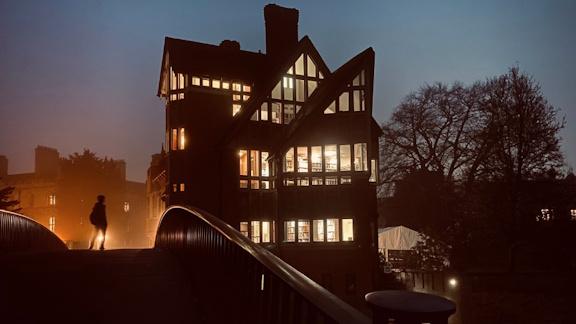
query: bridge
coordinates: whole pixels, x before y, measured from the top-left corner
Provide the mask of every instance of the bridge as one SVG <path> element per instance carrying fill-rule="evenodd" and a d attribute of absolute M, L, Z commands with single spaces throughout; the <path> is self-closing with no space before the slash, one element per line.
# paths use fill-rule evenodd
<path fill-rule="evenodd" d="M 81 250 L 69 250 L 57 236 L 30 218 L 14 213 L 0 210 L 0 322 L 13 323 L 42 323 L 61 322 L 88 323 L 372 323 L 370 319 L 262 247 L 254 243 L 223 221 L 204 211 L 192 207 L 172 206 L 165 212 L 159 225 L 154 249 L 97 251 Z"/>

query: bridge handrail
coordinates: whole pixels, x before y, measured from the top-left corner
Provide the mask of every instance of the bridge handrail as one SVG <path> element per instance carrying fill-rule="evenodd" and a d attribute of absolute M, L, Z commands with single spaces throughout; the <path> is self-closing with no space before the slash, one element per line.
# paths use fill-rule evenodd
<path fill-rule="evenodd" d="M 37 251 L 60 251 L 67 250 L 66 244 L 55 234 L 38 222 L 31 218 L 18 213 L 0 209 L 0 253 L 10 252 Z"/>
<path fill-rule="evenodd" d="M 164 212 L 159 223 L 156 239 L 155 247 L 168 247 L 168 243 L 165 233 L 162 233 L 163 229 L 164 218 L 168 216 L 173 210 L 183 210 L 195 216 L 220 234 L 228 240 L 248 253 L 262 265 L 277 277 L 312 304 L 325 315 L 338 323 L 371 323 L 371 320 L 365 315 L 345 302 L 317 283 L 263 247 L 253 242 L 234 228 L 222 220 L 201 209 L 188 206 L 171 206 Z"/>

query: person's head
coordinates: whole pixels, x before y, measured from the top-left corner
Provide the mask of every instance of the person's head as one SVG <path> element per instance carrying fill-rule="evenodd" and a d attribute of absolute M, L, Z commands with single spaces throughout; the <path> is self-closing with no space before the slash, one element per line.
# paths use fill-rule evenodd
<path fill-rule="evenodd" d="M 100 203 L 104 203 L 105 199 L 105 196 L 103 195 L 98 195 L 97 197 L 97 201 Z"/>

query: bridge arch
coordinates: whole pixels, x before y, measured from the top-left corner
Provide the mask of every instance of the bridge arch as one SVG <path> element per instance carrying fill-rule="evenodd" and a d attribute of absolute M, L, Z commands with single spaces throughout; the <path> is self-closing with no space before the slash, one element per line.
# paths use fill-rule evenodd
<path fill-rule="evenodd" d="M 184 266 L 194 288 L 201 292 L 204 302 L 200 307 L 208 313 L 208 317 L 223 322 L 280 323 L 371 323 L 369 318 L 261 246 L 251 241 L 231 226 L 220 219 L 198 208 L 182 206 L 172 206 L 165 211 L 158 226 L 155 244 L 155 248 L 169 250 L 175 253 Z M 247 315 L 251 318 L 241 318 Z"/>
<path fill-rule="evenodd" d="M 4 210 L 0 210 L 0 254 L 14 252 L 35 251 L 62 251 L 67 250 L 66 244 L 56 235 L 44 226 L 36 221 L 22 214 Z"/>

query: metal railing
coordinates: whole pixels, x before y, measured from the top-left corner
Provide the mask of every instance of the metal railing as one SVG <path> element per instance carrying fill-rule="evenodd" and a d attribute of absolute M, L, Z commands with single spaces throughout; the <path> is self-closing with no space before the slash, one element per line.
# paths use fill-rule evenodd
<path fill-rule="evenodd" d="M 372 323 L 369 318 L 267 250 L 252 242 L 238 231 L 220 219 L 200 209 L 180 206 L 172 206 L 166 210 L 162 217 L 157 233 L 155 247 L 173 251 L 183 264 L 192 287 L 199 296 L 196 312 L 205 322 L 218 323 Z"/>
<path fill-rule="evenodd" d="M 34 220 L 23 215 L 17 213 L 4 210 L 0 210 L 0 254 L 14 252 L 35 251 L 62 251 L 67 250 L 65 243 L 60 240 L 53 232 Z"/>

